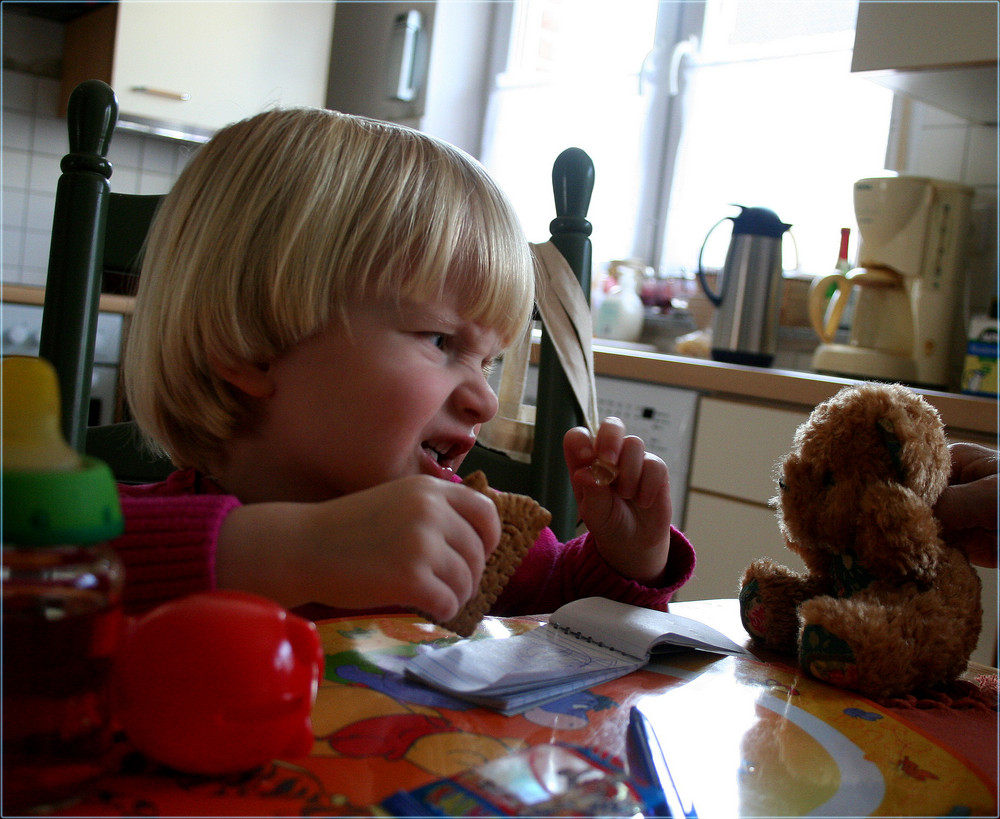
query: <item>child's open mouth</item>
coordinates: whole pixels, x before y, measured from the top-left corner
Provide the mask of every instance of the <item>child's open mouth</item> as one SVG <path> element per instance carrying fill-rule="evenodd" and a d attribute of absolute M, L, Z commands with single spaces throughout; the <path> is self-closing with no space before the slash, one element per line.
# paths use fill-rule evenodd
<path fill-rule="evenodd" d="M 427 458 L 435 464 L 441 472 L 448 474 L 453 473 L 456 465 L 456 460 L 464 451 L 462 447 L 436 442 L 425 442 L 421 444 L 423 451 Z"/>

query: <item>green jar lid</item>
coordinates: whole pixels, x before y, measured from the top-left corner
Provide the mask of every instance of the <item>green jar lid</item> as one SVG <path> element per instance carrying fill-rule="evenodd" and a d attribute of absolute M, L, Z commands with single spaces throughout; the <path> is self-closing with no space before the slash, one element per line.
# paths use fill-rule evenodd
<path fill-rule="evenodd" d="M 124 527 L 116 486 L 110 468 L 100 460 L 83 457 L 79 469 L 58 471 L 18 470 L 3 470 L 2 481 L 3 539 L 5 543 L 21 545 L 51 545 L 67 543 L 95 543 L 121 535 Z"/>
<path fill-rule="evenodd" d="M 3 543 L 38 546 L 74 543 L 94 543 L 118 536 L 124 527 L 115 481 L 109 467 L 103 462 L 78 454 L 66 442 L 60 429 L 58 380 L 53 366 L 43 359 L 23 356 L 4 356 L 0 362 L 0 399 L 3 422 L 3 468 L 1 482 Z"/>

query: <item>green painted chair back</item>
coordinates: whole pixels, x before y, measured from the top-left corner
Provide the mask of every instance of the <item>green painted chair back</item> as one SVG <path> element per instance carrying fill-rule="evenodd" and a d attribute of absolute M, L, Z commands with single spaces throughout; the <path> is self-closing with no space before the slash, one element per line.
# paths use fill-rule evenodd
<path fill-rule="evenodd" d="M 60 386 L 63 432 L 68 442 L 77 450 L 106 460 L 121 481 L 157 480 L 169 472 L 170 463 L 143 455 L 131 423 L 99 427 L 87 427 L 98 312 L 102 281 L 106 290 L 128 292 L 137 274 L 138 262 L 148 229 L 162 197 L 111 193 L 109 180 L 113 171 L 107 155 L 118 114 L 118 102 L 112 89 L 102 81 L 92 80 L 79 84 L 70 97 L 67 114 L 69 152 L 61 161 L 62 172 L 57 186 L 40 343 L 40 356 L 49 360 L 56 369 Z"/>
<path fill-rule="evenodd" d="M 548 333 L 543 324 L 539 351 L 536 414 L 533 447 L 529 464 L 517 461 L 504 454 L 477 444 L 468 455 L 460 470 L 463 476 L 482 468 L 494 488 L 532 496 L 552 513 L 551 529 L 564 542 L 576 533 L 578 513 L 563 453 L 562 440 L 566 431 L 574 426 L 585 424 L 584 412 L 577 402 Z M 550 224 L 551 241 L 562 254 L 579 281 L 585 297 L 589 301 L 592 260 L 591 235 L 592 225 L 587 219 L 594 181 L 594 167 L 591 158 L 580 148 L 568 148 L 555 159 L 552 174 L 556 217 Z"/>

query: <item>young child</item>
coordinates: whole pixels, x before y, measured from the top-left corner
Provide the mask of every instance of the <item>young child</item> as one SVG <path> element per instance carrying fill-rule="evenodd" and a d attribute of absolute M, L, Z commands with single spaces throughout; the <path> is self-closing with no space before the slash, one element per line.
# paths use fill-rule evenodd
<path fill-rule="evenodd" d="M 476 590 L 487 557 L 499 542 L 500 526 L 493 502 L 459 482 L 454 473 L 498 403 L 486 379 L 491 363 L 524 328 L 533 304 L 533 266 L 529 248 L 510 203 L 478 164 L 456 149 L 410 129 L 322 110 L 270 111 L 224 129 L 198 152 L 166 199 L 149 236 L 125 361 L 127 395 L 132 411 L 149 441 L 167 452 L 178 469 L 162 484 L 120 488 L 127 531 L 115 544 L 126 565 L 126 609 L 137 613 L 172 597 L 210 588 L 237 588 L 267 596 L 290 608 L 319 603 L 328 615 L 358 611 L 416 609 L 442 620 L 450 618 Z M 695 554 L 684 536 L 672 529 L 667 467 L 615 419 L 603 423 L 594 439 L 582 428 L 567 431 L 564 449 L 587 534 L 563 545 L 544 529 L 491 613 L 540 613 L 582 596 L 599 595 L 660 609 L 692 572 Z M 596 455 L 618 466 L 620 476 L 609 486 L 599 486 L 588 469 Z"/>

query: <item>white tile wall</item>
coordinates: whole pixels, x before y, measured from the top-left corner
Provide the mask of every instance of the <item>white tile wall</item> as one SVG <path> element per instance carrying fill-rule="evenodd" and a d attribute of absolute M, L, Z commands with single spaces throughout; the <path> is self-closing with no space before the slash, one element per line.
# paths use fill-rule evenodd
<path fill-rule="evenodd" d="M 67 121 L 57 115 L 59 80 L 5 69 L 2 78 L 3 117 L 0 123 L 2 134 L 2 245 L 0 249 L 0 278 L 7 283 L 43 285 L 45 281 L 55 192 L 61 159 L 68 150 Z M 108 155 L 113 167 L 111 189 L 118 192 L 152 194 L 167 192 L 197 146 L 169 141 L 118 130 L 113 137 Z"/>

